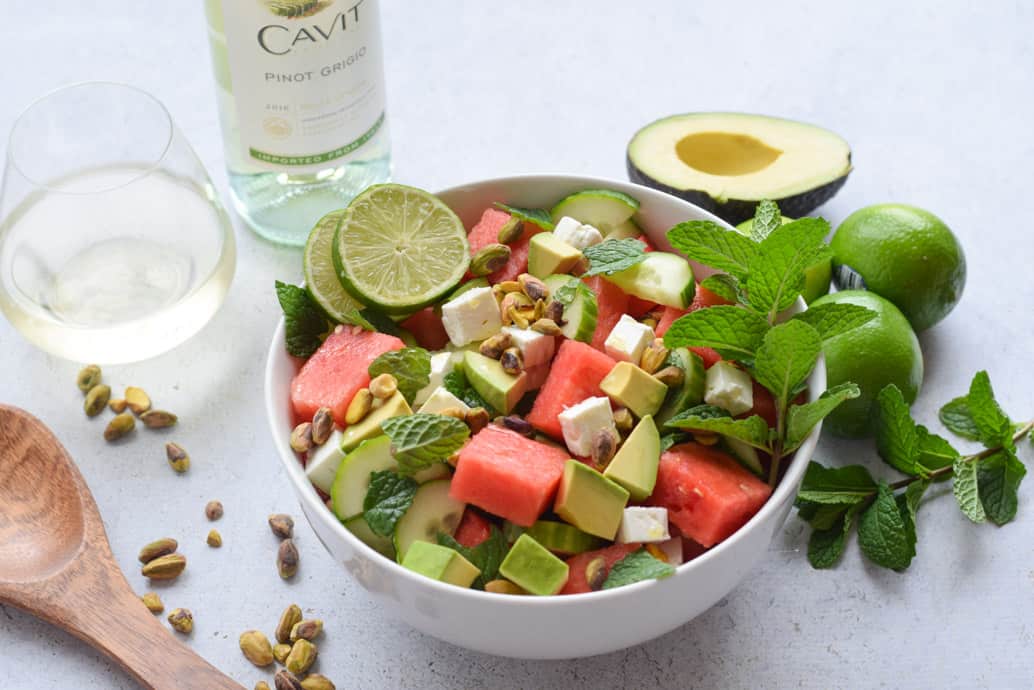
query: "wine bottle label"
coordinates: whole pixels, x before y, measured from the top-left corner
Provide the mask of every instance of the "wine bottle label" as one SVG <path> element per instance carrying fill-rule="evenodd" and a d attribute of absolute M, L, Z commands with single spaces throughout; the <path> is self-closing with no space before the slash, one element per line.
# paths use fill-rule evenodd
<path fill-rule="evenodd" d="M 384 123 L 385 96 L 378 0 L 224 0 L 222 4 L 231 86 L 236 109 L 242 157 L 260 168 L 298 172 L 313 171 L 339 164 L 369 141 Z"/>

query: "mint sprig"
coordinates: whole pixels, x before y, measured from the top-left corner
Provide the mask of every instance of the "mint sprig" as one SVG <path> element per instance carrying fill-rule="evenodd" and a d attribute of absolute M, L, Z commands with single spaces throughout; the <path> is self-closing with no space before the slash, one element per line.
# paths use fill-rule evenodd
<path fill-rule="evenodd" d="M 276 281 L 275 286 L 277 297 L 285 318 L 285 342 L 287 351 L 293 356 L 307 358 L 315 352 L 333 329 L 333 324 L 329 321 L 304 288 Z"/>
<path fill-rule="evenodd" d="M 708 405 L 699 405 L 676 415 L 666 422 L 666 428 L 693 431 L 711 432 L 738 439 L 756 448 L 768 451 L 771 446 L 770 429 L 767 422 L 757 414 L 743 419 L 735 419 L 724 409 Z"/>
<path fill-rule="evenodd" d="M 498 208 L 523 221 L 532 223 L 545 230 L 554 230 L 554 225 L 551 216 L 548 210 L 542 209 L 513 206 L 497 201 L 494 205 Z"/>
<path fill-rule="evenodd" d="M 466 547 L 459 543 L 450 535 L 441 532 L 436 536 L 439 544 L 456 550 L 481 571 L 471 586 L 476 589 L 484 589 L 484 584 L 497 578 L 499 567 L 506 556 L 509 546 L 506 537 L 498 527 L 492 525 L 487 539 L 473 548 Z"/>
<path fill-rule="evenodd" d="M 427 350 L 417 347 L 408 347 L 399 350 L 386 352 L 377 357 L 368 367 L 368 374 L 372 378 L 385 373 L 391 374 L 397 380 L 398 388 L 408 403 L 412 404 L 413 400 L 418 392 L 429 384 L 431 367 L 431 357 Z"/>
<path fill-rule="evenodd" d="M 398 521 L 411 506 L 418 487 L 417 482 L 410 477 L 403 476 L 391 470 L 371 472 L 370 484 L 363 502 L 363 516 L 371 530 L 376 534 L 383 536 L 391 536 Z"/>
<path fill-rule="evenodd" d="M 610 275 L 631 268 L 645 259 L 647 255 L 644 244 L 637 239 L 630 238 L 616 240 L 612 239 L 587 247 L 583 251 L 584 256 L 589 260 L 589 267 L 585 274 L 587 276 L 602 275 Z"/>
<path fill-rule="evenodd" d="M 461 421 L 449 416 L 417 413 L 417 414 L 397 416 L 384 421 L 380 426 L 391 441 L 391 452 L 398 464 L 400 474 L 410 475 L 435 463 L 444 461 L 463 446 L 470 434 L 469 427 Z"/>
<path fill-rule="evenodd" d="M 738 306 L 720 305 L 695 311 L 681 317 L 674 322 L 664 336 L 664 344 L 670 348 L 681 347 L 710 347 L 726 358 L 743 362 L 751 362 L 771 325 L 763 317 L 756 313 Z"/>
<path fill-rule="evenodd" d="M 644 549 L 640 548 L 626 556 L 612 566 L 602 586 L 604 590 L 631 584 L 650 579 L 661 579 L 669 577 L 675 573 L 675 567 L 656 558 Z"/>
<path fill-rule="evenodd" d="M 447 391 L 451 393 L 461 400 L 469 407 L 473 408 L 482 407 L 492 415 L 496 412 L 484 399 L 469 383 L 464 373 L 459 367 L 446 374 L 443 380 L 443 385 Z"/>

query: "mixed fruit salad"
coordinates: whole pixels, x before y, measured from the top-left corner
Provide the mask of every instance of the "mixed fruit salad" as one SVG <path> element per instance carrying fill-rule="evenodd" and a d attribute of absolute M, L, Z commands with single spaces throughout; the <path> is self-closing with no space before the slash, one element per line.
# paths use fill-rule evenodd
<path fill-rule="evenodd" d="M 786 268 L 794 287 L 768 296 L 761 281 L 751 286 L 771 318 L 743 305 L 747 289 L 728 274 L 698 284 L 685 257 L 656 249 L 634 222 L 640 203 L 621 192 L 596 189 L 570 194 L 547 211 L 494 204 L 470 230 L 436 196 L 399 184 L 374 186 L 315 226 L 305 252 L 306 288 L 276 284 L 286 319 L 287 349 L 300 360 L 290 399 L 298 425 L 290 437 L 309 478 L 335 516 L 360 540 L 405 568 L 446 583 L 500 593 L 545 595 L 585 593 L 664 576 L 734 534 L 764 505 L 780 475 L 780 461 L 793 453 L 821 417 L 853 391 L 831 391 L 820 411 L 803 402 L 807 377 L 817 359 L 822 319 L 776 325 L 804 287 L 804 268 L 830 259 L 823 249 L 800 251 Z M 785 254 L 777 209 L 750 236 L 705 223 L 682 223 L 668 234 L 677 248 L 733 243 L 744 261 L 768 246 Z M 791 332 L 815 350 L 777 376 Z M 704 312 L 739 326 L 736 338 L 726 338 L 695 315 Z"/>

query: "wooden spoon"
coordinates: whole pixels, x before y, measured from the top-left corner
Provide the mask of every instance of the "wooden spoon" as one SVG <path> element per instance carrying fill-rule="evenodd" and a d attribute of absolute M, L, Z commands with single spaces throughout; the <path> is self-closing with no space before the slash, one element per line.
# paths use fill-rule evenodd
<path fill-rule="evenodd" d="M 146 608 L 128 584 L 113 557 L 96 504 L 79 471 L 65 449 L 42 422 L 22 410 L 0 404 L 0 602 L 11 604 L 70 632 L 111 657 L 146 687 L 161 690 L 184 689 L 244 689 L 175 639 L 175 634 Z"/>

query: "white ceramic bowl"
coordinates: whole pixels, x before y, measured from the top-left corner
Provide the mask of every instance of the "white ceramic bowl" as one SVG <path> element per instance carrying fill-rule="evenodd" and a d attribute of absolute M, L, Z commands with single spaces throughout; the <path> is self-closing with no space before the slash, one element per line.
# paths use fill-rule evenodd
<path fill-rule="evenodd" d="M 425 633 L 471 650 L 517 658 L 556 659 L 602 654 L 639 644 L 678 628 L 715 604 L 740 582 L 765 553 L 774 535 L 784 522 L 816 444 L 820 428 L 816 428 L 791 461 L 782 481 L 764 507 L 739 531 L 703 555 L 679 567 L 673 577 L 592 593 L 557 597 L 504 596 L 447 585 L 416 574 L 379 555 L 346 530 L 319 498 L 288 443 L 293 421 L 288 390 L 297 365 L 284 349 L 283 321 L 274 333 L 268 357 L 265 390 L 268 416 L 276 448 L 305 515 L 325 547 L 382 606 Z M 494 179 L 450 188 L 437 194 L 470 228 L 495 200 L 523 207 L 547 208 L 564 195 L 587 188 L 606 188 L 625 192 L 642 202 L 636 219 L 658 248 L 670 249 L 664 233 L 678 222 L 697 219 L 725 222 L 691 204 L 649 188 L 613 180 L 557 174 L 543 174 Z M 818 396 L 826 387 L 824 366 L 819 364 L 809 381 L 810 396 Z M 714 272 L 695 265 L 699 277 Z"/>

